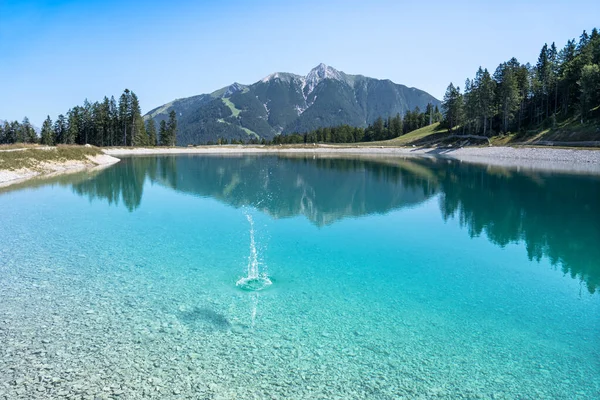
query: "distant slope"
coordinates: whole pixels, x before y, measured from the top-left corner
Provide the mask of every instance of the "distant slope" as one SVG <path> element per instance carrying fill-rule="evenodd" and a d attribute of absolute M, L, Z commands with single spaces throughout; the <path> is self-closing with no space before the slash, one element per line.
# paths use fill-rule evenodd
<path fill-rule="evenodd" d="M 364 127 L 379 117 L 386 118 L 418 107 L 423 110 L 429 102 L 439 106 L 440 102 L 426 92 L 394 83 L 389 80 L 380 80 L 358 75 L 349 75 L 321 63 L 304 76 L 287 73 L 274 73 L 251 85 L 234 84 L 211 93 L 175 100 L 148 112 L 144 118 L 153 118 L 158 122 L 167 118 L 170 111 L 174 109 L 178 117 L 178 145 L 198 144 L 215 141 L 219 138 L 248 140 L 252 137 L 270 139 L 281 133 L 304 132 L 321 127 L 345 124 Z"/>

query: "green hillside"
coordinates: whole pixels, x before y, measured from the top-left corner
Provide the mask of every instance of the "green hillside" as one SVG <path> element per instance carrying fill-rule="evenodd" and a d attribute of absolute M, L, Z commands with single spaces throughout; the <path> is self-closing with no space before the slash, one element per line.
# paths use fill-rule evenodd
<path fill-rule="evenodd" d="M 429 141 L 438 140 L 442 136 L 447 135 L 447 130 L 440 127 L 440 123 L 434 123 L 434 124 L 423 127 L 393 139 L 379 142 L 371 142 L 374 143 L 379 143 L 390 146 L 404 146 Z"/>

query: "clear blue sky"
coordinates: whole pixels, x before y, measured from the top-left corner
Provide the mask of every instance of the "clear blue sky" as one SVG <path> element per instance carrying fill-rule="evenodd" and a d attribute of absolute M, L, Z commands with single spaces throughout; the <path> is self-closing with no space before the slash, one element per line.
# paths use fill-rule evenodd
<path fill-rule="evenodd" d="M 95 101 L 112 94 L 117 98 L 125 87 L 131 89 L 140 97 L 143 112 L 177 98 L 209 92 L 234 82 L 252 83 L 275 71 L 293 72 L 302 75 L 321 62 L 348 73 L 388 79 L 425 90 L 440 99 L 450 81 L 462 87 L 466 78 L 473 76 L 479 65 L 491 69 L 514 56 L 522 62 L 535 62 L 542 44 L 554 42 L 561 48 L 569 38 L 579 37 L 583 29 L 591 30 L 599 21 L 600 1 L 465 1 L 318 1 L 231 0 L 211 1 L 117 1 L 113 0 L 61 1 L 0 0 L 0 119 L 21 119 L 27 115 L 38 127 L 48 113 L 52 118 L 87 99 Z"/>

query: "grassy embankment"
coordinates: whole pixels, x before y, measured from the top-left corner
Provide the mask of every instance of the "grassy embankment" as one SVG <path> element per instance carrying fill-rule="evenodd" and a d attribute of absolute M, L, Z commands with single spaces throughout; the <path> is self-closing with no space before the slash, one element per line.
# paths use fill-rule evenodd
<path fill-rule="evenodd" d="M 528 131 L 520 133 L 493 136 L 489 138 L 491 146 L 517 146 L 552 145 L 562 147 L 600 147 L 600 118 L 583 124 L 576 118 L 571 118 L 556 124 L 555 128 L 546 128 Z M 440 128 L 440 123 L 435 123 L 390 140 L 374 142 L 369 142 L 358 144 L 364 146 L 434 146 L 465 141 L 460 138 L 460 128 L 456 129 L 454 140 L 449 138 L 453 135 L 444 128 Z M 470 140 L 471 145 L 481 144 L 488 145 L 485 141 Z"/>
<path fill-rule="evenodd" d="M 521 133 L 502 135 L 491 138 L 492 144 L 497 146 L 506 145 L 529 145 L 555 143 L 558 145 L 564 144 L 574 146 L 580 143 L 582 147 L 588 147 L 594 144 L 589 142 L 600 142 L 600 120 L 594 120 L 582 124 L 578 118 L 571 118 L 556 124 L 556 127 L 528 131 Z"/>
<path fill-rule="evenodd" d="M 440 123 L 434 123 L 434 124 L 423 127 L 393 139 L 381 141 L 365 142 L 346 144 L 345 145 L 364 147 L 382 146 L 387 147 L 419 146 L 425 146 L 431 144 L 436 144 L 441 141 L 449 135 L 446 129 L 440 127 Z"/>
<path fill-rule="evenodd" d="M 432 142 L 442 140 L 449 135 L 446 129 L 440 128 L 440 123 L 434 123 L 434 124 L 423 127 L 393 139 L 380 142 L 380 143 L 390 146 L 423 145 Z"/>
<path fill-rule="evenodd" d="M 70 161 L 87 161 L 89 156 L 95 156 L 102 153 L 100 149 L 95 147 L 75 146 L 60 145 L 56 147 L 50 147 L 31 145 L 14 144 L 16 145 L 0 146 L 0 170 L 17 170 L 26 168 L 33 170 L 38 170 L 43 163 L 60 163 Z"/>

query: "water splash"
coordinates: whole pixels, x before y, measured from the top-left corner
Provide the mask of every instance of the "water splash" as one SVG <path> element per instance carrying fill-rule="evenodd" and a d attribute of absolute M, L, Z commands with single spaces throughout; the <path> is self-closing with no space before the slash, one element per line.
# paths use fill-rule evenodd
<path fill-rule="evenodd" d="M 249 213 L 245 212 L 246 217 L 250 225 L 250 253 L 248 259 L 247 276 L 241 278 L 236 282 L 236 286 L 240 287 L 242 290 L 253 291 L 259 291 L 264 289 L 271 285 L 272 282 L 267 275 L 266 272 L 260 273 L 259 270 L 259 262 L 258 253 L 255 240 L 254 223 L 252 216 Z"/>
<path fill-rule="evenodd" d="M 253 293 L 252 296 L 252 300 L 251 319 L 251 327 L 254 328 L 255 326 L 256 317 L 258 305 L 258 298 L 259 294 L 257 293 Z"/>

